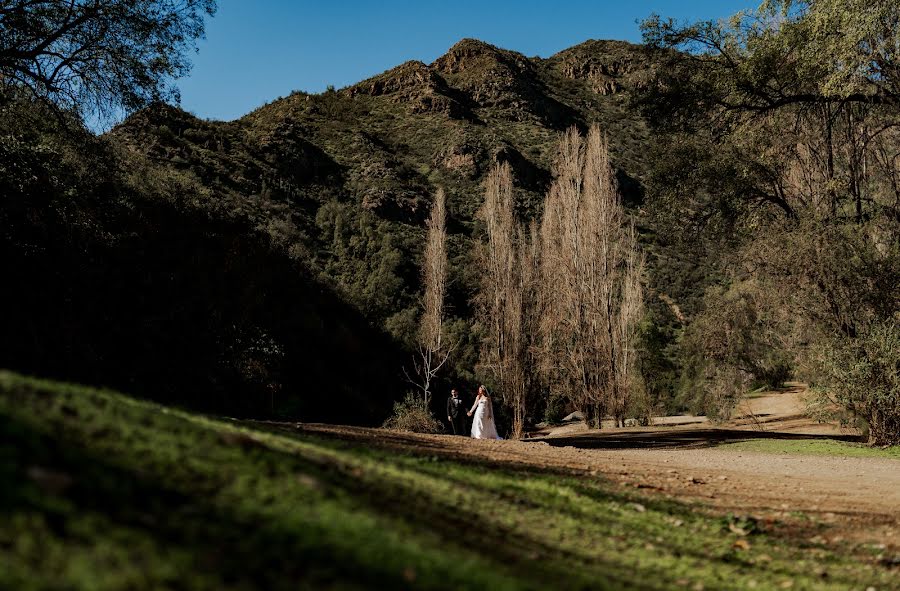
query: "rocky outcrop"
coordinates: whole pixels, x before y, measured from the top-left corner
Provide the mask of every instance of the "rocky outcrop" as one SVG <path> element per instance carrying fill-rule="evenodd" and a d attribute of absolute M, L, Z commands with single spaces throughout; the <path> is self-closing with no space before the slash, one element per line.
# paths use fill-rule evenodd
<path fill-rule="evenodd" d="M 446 87 L 445 81 L 422 62 L 413 60 L 347 88 L 344 92 L 351 97 L 361 94 L 372 96 L 381 96 L 399 93 L 415 93 L 420 92 L 424 89 L 439 90 Z"/>
<path fill-rule="evenodd" d="M 436 153 L 433 160 L 433 165 L 468 179 L 474 179 L 482 173 L 485 161 L 488 157 L 488 153 L 484 146 L 476 138 L 458 138 L 449 141 L 447 146 Z"/>
<path fill-rule="evenodd" d="M 455 119 L 465 118 L 468 114 L 468 108 L 453 96 L 454 92 L 448 86 L 445 80 L 436 72 L 420 61 L 409 61 L 384 73 L 347 88 L 343 92 L 351 98 L 361 95 L 376 97 L 387 97 L 394 102 L 405 103 L 409 106 L 410 112 L 415 114 L 428 113 L 439 113 Z"/>
<path fill-rule="evenodd" d="M 636 46 L 624 42 L 591 40 L 558 53 L 549 60 L 554 70 L 564 78 L 589 82 L 593 91 L 602 95 L 612 95 L 625 89 L 627 77 L 636 70 L 644 67 L 635 50 Z"/>
<path fill-rule="evenodd" d="M 532 63 L 523 55 L 516 52 L 501 49 L 482 41 L 468 38 L 460 41 L 454 45 L 442 56 L 433 62 L 432 68 L 444 74 L 457 74 L 474 71 L 481 72 L 485 69 L 496 69 L 507 74 L 525 74 L 532 69 Z"/>
<path fill-rule="evenodd" d="M 480 108 L 497 110 L 503 118 L 518 121 L 536 121 L 554 127 L 563 127 L 574 122 L 574 113 L 567 107 L 552 97 L 541 80 L 533 62 L 520 53 L 501 49 L 487 43 L 472 39 L 463 39 L 432 64 L 431 68 L 439 72 L 450 85 L 464 93 Z"/>

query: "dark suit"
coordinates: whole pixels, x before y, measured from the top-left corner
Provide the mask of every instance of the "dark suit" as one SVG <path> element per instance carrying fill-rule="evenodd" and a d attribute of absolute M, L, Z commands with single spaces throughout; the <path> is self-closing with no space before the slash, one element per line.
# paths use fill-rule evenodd
<path fill-rule="evenodd" d="M 451 394 L 447 401 L 447 415 L 449 419 L 455 435 L 465 435 L 466 419 L 466 409 L 461 397 L 454 398 Z"/>

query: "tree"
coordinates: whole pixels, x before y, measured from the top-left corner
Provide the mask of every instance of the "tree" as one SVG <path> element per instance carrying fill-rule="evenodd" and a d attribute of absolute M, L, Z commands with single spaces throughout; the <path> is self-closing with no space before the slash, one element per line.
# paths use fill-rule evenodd
<path fill-rule="evenodd" d="M 582 409 L 589 424 L 598 428 L 605 412 L 611 412 L 618 425 L 623 425 L 633 387 L 635 334 L 642 312 L 641 278 L 643 266 L 633 225 L 627 223 L 613 169 L 609 161 L 607 141 L 597 127 L 593 126 L 585 139 L 573 127 L 561 139 L 555 170 L 555 180 L 548 194 L 540 230 L 542 298 L 541 332 L 544 351 L 544 366 L 557 386 L 566 390 L 574 403 Z"/>
<path fill-rule="evenodd" d="M 431 384 L 440 369 L 446 364 L 453 349 L 452 345 L 445 340 L 443 325 L 447 270 L 446 229 L 446 212 L 445 195 L 443 189 L 437 190 L 427 225 L 426 241 L 422 267 L 422 275 L 424 286 L 424 293 L 422 301 L 423 309 L 418 337 L 418 357 L 415 361 L 415 378 L 408 379 L 421 390 L 423 408 L 428 409 L 431 399 Z"/>
<path fill-rule="evenodd" d="M 739 211 L 764 206 L 792 219 L 805 215 L 838 218 L 851 214 L 859 224 L 872 212 L 872 205 L 886 194 L 896 200 L 896 186 L 876 177 L 885 167 L 883 162 L 900 124 L 896 109 L 900 102 L 900 5 L 891 0 L 869 2 L 836 0 L 769 0 L 756 11 L 740 13 L 727 22 L 709 21 L 683 25 L 655 16 L 641 24 L 647 46 L 657 50 L 658 64 L 637 101 L 658 131 L 677 132 L 664 140 L 710 154 L 718 165 L 702 173 L 712 207 L 724 204 Z"/>
<path fill-rule="evenodd" d="M 655 16 L 644 23 L 645 40 L 662 61 L 638 100 L 658 134 L 658 174 L 649 174 L 650 209 L 671 210 L 670 218 L 689 220 L 729 251 L 724 293 L 742 291 L 740 303 L 755 334 L 748 341 L 730 340 L 723 356 L 705 356 L 704 367 L 713 375 L 733 375 L 726 369 L 765 370 L 771 359 L 781 375 L 796 369 L 827 392 L 853 389 L 857 398 L 835 395 L 832 399 L 866 421 L 891 426 L 897 418 L 884 413 L 891 406 L 873 403 L 884 370 L 896 357 L 893 348 L 866 348 L 876 327 L 897 322 L 900 306 L 894 293 L 900 274 L 900 190 L 897 161 L 900 150 L 900 52 L 900 6 L 892 0 L 771 0 L 754 12 L 741 13 L 728 22 L 701 22 L 682 26 Z M 711 289 L 681 341 L 682 351 L 705 349 L 704 334 L 715 335 L 734 318 L 733 309 Z M 888 359 L 881 365 L 852 365 L 850 351 Z M 811 371 L 812 358 L 830 358 L 833 371 Z M 875 441 L 887 441 L 885 427 L 871 429 Z M 730 223 L 716 228 L 709 220 L 728 219 Z M 680 176 L 665 174 L 675 167 L 688 172 Z"/>
<path fill-rule="evenodd" d="M 805 44 L 801 62 L 806 69 L 812 62 L 818 62 L 825 72 L 816 78 L 818 93 L 824 97 L 835 97 L 853 101 L 881 103 L 900 105 L 900 4 L 892 0 L 768 0 L 761 9 L 772 15 L 780 14 L 787 26 L 796 28 Z"/>
<path fill-rule="evenodd" d="M 819 400 L 829 406 L 837 405 L 850 411 L 853 416 L 863 420 L 870 443 L 880 445 L 900 445 L 900 324 L 894 321 L 874 325 L 856 339 L 838 341 L 821 350 L 817 360 L 823 380 L 821 384 L 812 383 L 819 396 Z"/>
<path fill-rule="evenodd" d="M 154 101 L 180 99 L 172 80 L 185 74 L 191 66 L 186 54 L 204 34 L 204 17 L 214 15 L 216 0 L 0 0 L 0 84 L 5 91 L 25 88 L 37 97 L 66 110 L 108 118 L 119 109 L 134 110 Z"/>
<path fill-rule="evenodd" d="M 715 105 L 730 111 L 752 111 L 761 115 L 793 104 L 860 103 L 898 106 L 900 102 L 900 6 L 893 0 L 767 0 L 755 11 L 740 12 L 727 21 L 702 21 L 685 25 L 654 15 L 641 24 L 644 41 L 649 48 L 663 50 L 656 56 L 662 58 L 656 72 L 671 84 L 655 85 L 657 90 L 673 98 L 678 94 L 692 97 L 688 102 L 677 100 L 668 104 L 675 112 Z M 703 71 L 702 79 L 690 74 Z"/>
<path fill-rule="evenodd" d="M 539 383 L 538 368 L 533 356 L 536 337 L 538 258 L 536 225 L 527 234 L 515 213 L 514 206 L 512 173 L 508 162 L 493 167 L 485 180 L 485 199 L 479 215 L 486 225 L 487 242 L 483 255 L 482 289 L 478 299 L 479 315 L 486 328 L 486 336 L 482 351 L 483 364 L 495 378 L 504 404 L 512 410 L 512 438 L 521 438 L 529 410 L 529 402 Z"/>

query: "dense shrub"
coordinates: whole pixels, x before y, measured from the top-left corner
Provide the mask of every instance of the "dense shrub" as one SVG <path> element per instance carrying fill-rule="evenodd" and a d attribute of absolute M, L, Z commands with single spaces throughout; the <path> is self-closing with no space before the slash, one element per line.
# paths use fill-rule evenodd
<path fill-rule="evenodd" d="M 571 412 L 571 406 L 568 401 L 567 397 L 558 391 L 554 390 L 547 395 L 543 421 L 549 424 L 557 424 L 562 422 L 563 418 Z"/>
<path fill-rule="evenodd" d="M 867 429 L 870 442 L 885 445 L 900 445 L 900 324 L 889 321 L 877 324 L 857 338 L 837 341 L 822 349 L 821 362 L 821 384 L 817 384 L 816 389 L 820 395 L 820 402 L 841 407 L 851 412 L 856 418 L 861 419 L 863 428 Z"/>
<path fill-rule="evenodd" d="M 63 130 L 59 121 L 29 102 L 6 104 L 0 113 L 0 275 L 11 289 L 0 289 L 0 321 L 6 338 L 0 339 L 0 366 L 27 373 L 129 390 L 134 394 L 211 413 L 242 417 L 272 417 L 376 425 L 383 421 L 402 382 L 399 369 L 406 356 L 402 348 L 325 281 L 309 261 L 289 255 L 276 214 L 231 208 L 236 203 L 179 171 L 155 167 L 111 138 Z M 253 197 L 240 197 L 241 203 L 254 205 Z"/>
<path fill-rule="evenodd" d="M 691 391 L 692 410 L 719 419 L 727 419 L 743 394 L 757 384 L 773 388 L 781 386 L 792 374 L 791 356 L 779 345 L 778 328 L 767 313 L 766 307 L 759 302 L 759 295 L 754 286 L 737 283 L 727 290 L 712 288 L 706 294 L 705 307 L 685 330 L 680 344 L 684 359 L 684 368 L 682 388 Z"/>

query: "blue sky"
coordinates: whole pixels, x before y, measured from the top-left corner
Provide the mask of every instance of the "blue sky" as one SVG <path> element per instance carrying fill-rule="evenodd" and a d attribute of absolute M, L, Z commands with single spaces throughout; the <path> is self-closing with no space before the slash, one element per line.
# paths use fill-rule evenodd
<path fill-rule="evenodd" d="M 641 41 L 637 22 L 654 12 L 682 20 L 721 18 L 758 5 L 760 0 L 616 0 L 494 1 L 452 0 L 437 2 L 400 0 L 360 1 L 219 0 L 218 14 L 208 22 L 206 40 L 200 42 L 191 75 L 179 81 L 183 107 L 203 118 L 235 119 L 266 102 L 295 90 L 319 93 L 330 84 L 338 88 L 357 82 L 413 58 L 429 64 L 462 37 L 473 37 L 532 56 L 546 57 L 590 38 Z"/>

